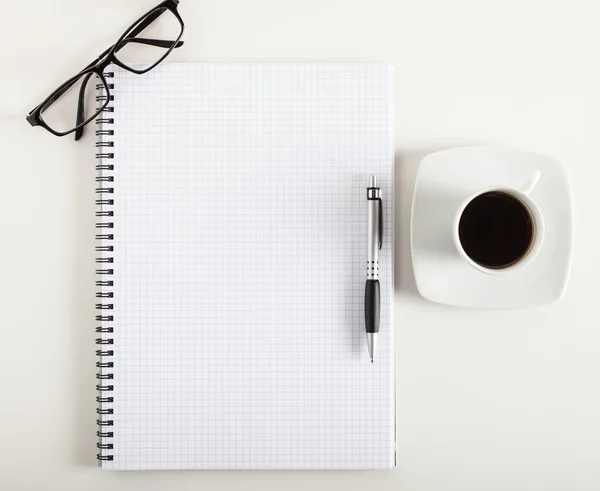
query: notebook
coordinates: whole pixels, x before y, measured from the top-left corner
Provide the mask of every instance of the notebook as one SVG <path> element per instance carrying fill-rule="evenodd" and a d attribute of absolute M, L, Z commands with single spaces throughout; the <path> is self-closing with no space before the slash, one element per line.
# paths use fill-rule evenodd
<path fill-rule="evenodd" d="M 392 67 L 386 63 L 318 64 L 163 64 L 142 77 L 112 66 L 107 74 L 112 101 L 99 120 L 97 150 L 98 347 L 98 457 L 102 468 L 114 470 L 180 469 L 381 469 L 395 466 L 395 412 L 393 298 L 393 184 Z M 383 193 L 384 237 L 380 259 L 381 325 L 375 364 L 371 364 L 367 352 L 363 305 L 366 271 L 367 175 L 377 173 Z"/>

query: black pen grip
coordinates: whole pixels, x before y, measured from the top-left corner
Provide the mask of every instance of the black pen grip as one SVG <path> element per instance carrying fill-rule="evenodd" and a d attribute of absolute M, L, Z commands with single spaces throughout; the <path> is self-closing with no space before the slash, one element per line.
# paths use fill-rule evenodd
<path fill-rule="evenodd" d="M 367 280 L 365 290 L 365 317 L 366 333 L 379 333 L 380 313 L 380 286 L 378 280 Z"/>

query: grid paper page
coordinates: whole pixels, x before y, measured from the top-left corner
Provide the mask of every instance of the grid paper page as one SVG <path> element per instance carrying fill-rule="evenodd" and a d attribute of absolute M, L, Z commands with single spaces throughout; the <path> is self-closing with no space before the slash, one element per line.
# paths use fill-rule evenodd
<path fill-rule="evenodd" d="M 395 466 L 395 416 L 392 236 L 393 137 L 390 64 L 316 64 L 163 64 L 142 77 L 114 67 L 114 138 L 114 183 L 114 346 L 113 461 L 103 463 L 103 468 L 119 470 L 166 469 L 375 469 Z M 374 365 L 367 356 L 363 304 L 366 269 L 366 186 L 370 173 L 378 174 L 384 200 L 384 243 L 380 259 L 382 303 L 380 339 Z"/>

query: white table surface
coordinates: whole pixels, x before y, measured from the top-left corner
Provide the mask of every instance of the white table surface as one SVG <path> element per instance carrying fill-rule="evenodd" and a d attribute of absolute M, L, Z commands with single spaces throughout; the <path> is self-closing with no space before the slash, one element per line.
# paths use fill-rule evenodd
<path fill-rule="evenodd" d="M 396 65 L 397 211 L 397 318 L 398 468 L 388 472 L 184 472 L 108 473 L 95 468 L 94 265 L 94 133 L 77 143 L 68 138 L 59 139 L 26 124 L 24 115 L 54 88 L 111 44 L 128 24 L 155 4 L 155 0 L 33 0 L 7 3 L 0 19 L 0 129 L 3 186 L 0 194 L 2 271 L 0 285 L 3 351 L 0 356 L 0 490 L 59 490 L 310 489 L 393 489 L 399 491 L 600 490 L 600 322 L 598 318 L 600 258 L 600 144 L 600 37 L 597 1 L 548 2 L 541 0 L 506 0 L 500 3 L 477 0 L 306 0 L 293 2 L 276 0 L 184 0 L 179 7 L 186 22 L 185 47 L 172 54 L 171 61 L 393 61 Z M 544 153 L 560 159 L 570 171 L 576 208 L 576 249 L 570 284 L 562 300 L 543 309 L 512 312 L 488 312 L 456 309 L 429 303 L 418 297 L 411 268 L 408 231 L 412 189 L 419 161 L 430 151 L 465 144 L 502 144 Z"/>

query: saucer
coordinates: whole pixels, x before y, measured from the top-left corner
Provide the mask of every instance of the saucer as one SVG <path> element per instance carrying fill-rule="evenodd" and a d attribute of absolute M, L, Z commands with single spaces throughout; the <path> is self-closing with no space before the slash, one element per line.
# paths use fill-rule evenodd
<path fill-rule="evenodd" d="M 567 284 L 573 248 L 573 206 L 568 175 L 560 162 L 545 156 L 506 148 L 486 147 L 465 147 L 436 152 L 426 157 L 420 164 L 413 199 L 411 222 L 411 246 L 414 271 L 417 287 L 422 296 L 431 301 L 454 306 L 482 309 L 514 309 L 529 308 L 549 303 L 561 297 Z M 542 174 L 529 196 L 537 205 L 543 217 L 545 230 L 543 243 L 536 257 L 523 268 L 492 274 L 476 269 L 459 254 L 453 241 L 453 227 L 456 214 L 465 198 L 485 188 L 500 187 L 523 189 L 537 170 Z"/>

